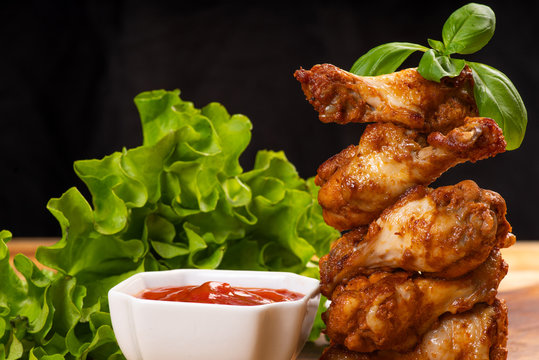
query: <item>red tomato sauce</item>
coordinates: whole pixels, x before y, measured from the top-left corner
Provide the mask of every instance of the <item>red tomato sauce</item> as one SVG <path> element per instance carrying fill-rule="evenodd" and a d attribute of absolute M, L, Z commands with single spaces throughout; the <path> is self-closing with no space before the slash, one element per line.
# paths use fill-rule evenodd
<path fill-rule="evenodd" d="M 136 296 L 143 299 L 168 301 L 189 302 L 232 305 L 239 305 L 250 306 L 268 304 L 278 302 L 299 300 L 305 295 L 285 289 L 254 288 L 242 287 L 233 287 L 229 284 L 214 281 L 210 281 L 199 286 L 193 285 L 189 286 L 171 287 L 162 287 L 144 290 Z"/>

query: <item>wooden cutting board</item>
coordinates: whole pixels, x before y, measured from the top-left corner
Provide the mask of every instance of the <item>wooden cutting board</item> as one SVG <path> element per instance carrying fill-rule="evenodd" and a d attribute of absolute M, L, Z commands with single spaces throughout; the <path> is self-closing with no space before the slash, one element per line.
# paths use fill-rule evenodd
<path fill-rule="evenodd" d="M 535 270 L 510 271 L 502 282 L 498 297 L 504 299 L 507 303 L 509 314 L 509 332 L 508 349 L 509 351 L 508 360 L 535 360 L 539 359 L 539 271 Z M 300 356 L 297 360 L 314 360 L 319 358 L 325 345 L 323 344 L 307 344 Z"/>
<path fill-rule="evenodd" d="M 509 354 L 508 359 L 513 360 L 526 360 L 539 359 L 539 285 L 503 292 L 499 296 L 505 299 L 509 310 L 509 339 L 508 344 Z M 537 276 L 539 279 L 539 272 Z"/>

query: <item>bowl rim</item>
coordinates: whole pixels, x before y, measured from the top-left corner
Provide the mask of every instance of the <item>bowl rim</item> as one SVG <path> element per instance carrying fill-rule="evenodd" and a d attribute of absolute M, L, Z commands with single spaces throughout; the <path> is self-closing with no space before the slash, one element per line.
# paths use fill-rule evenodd
<path fill-rule="evenodd" d="M 283 306 L 286 307 L 306 303 L 320 294 L 319 280 L 314 278 L 309 277 L 290 272 L 276 271 L 252 270 L 207 269 L 172 269 L 168 270 L 145 271 L 134 274 L 117 284 L 109 290 L 108 295 L 115 294 L 118 296 L 123 296 L 128 297 L 130 301 L 151 306 L 159 306 L 182 307 L 190 306 L 195 307 L 211 307 L 224 308 L 245 309 L 244 311 L 253 311 L 262 310 L 271 307 Z M 305 293 L 303 297 L 297 300 L 285 301 L 250 306 L 240 305 L 218 304 L 190 302 L 170 301 L 147 299 L 141 298 L 121 290 L 139 278 L 150 277 L 164 277 L 172 275 L 176 273 L 187 273 L 192 272 L 206 273 L 217 272 L 225 274 L 235 275 L 241 278 L 241 274 L 248 275 L 261 275 L 267 277 L 276 277 L 285 276 L 302 280 L 312 282 L 312 289 Z M 278 287 L 260 286 L 273 289 L 282 289 L 285 287 Z M 291 289 L 287 290 L 296 291 Z"/>

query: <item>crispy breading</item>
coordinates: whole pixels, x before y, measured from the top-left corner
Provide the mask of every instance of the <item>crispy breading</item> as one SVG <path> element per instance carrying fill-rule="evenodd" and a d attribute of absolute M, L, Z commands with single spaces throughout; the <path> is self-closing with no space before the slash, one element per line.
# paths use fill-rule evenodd
<path fill-rule="evenodd" d="M 373 220 L 387 207 L 394 203 L 398 197 L 408 189 L 418 184 L 428 185 L 450 168 L 460 163 L 484 159 L 505 151 L 506 144 L 501 130 L 492 119 L 476 117 L 464 119 L 463 124 L 444 135 L 439 132 L 434 132 L 427 136 L 416 131 L 407 129 L 391 124 L 371 124 L 365 129 L 358 146 L 350 146 L 320 166 L 314 182 L 321 187 L 318 196 L 318 200 L 323 209 L 325 222 L 341 231 L 368 224 Z"/>
<path fill-rule="evenodd" d="M 504 199 L 496 192 L 479 188 L 476 183 L 470 180 L 466 180 L 454 185 L 432 189 L 419 185 L 409 190 L 393 205 L 389 207 L 368 227 L 361 227 L 348 232 L 332 244 L 330 253 L 322 257 L 319 264 L 322 294 L 329 297 L 336 286 L 342 282 L 346 282 L 355 276 L 369 274 L 377 269 L 388 270 L 395 268 L 413 272 L 419 271 L 427 276 L 434 277 L 454 278 L 467 273 L 483 263 L 494 248 L 510 247 L 515 241 L 515 237 L 511 232 L 511 227 L 506 218 L 506 205 Z"/>
<path fill-rule="evenodd" d="M 478 115 L 473 93 L 474 82 L 471 70 L 466 66 L 459 76 L 452 78 L 443 78 L 440 83 L 427 80 L 420 75 L 414 67 L 390 74 L 368 77 L 357 76 L 330 64 L 314 65 L 310 70 L 301 69 L 296 71 L 294 76 L 301 84 L 307 99 L 317 111 L 322 122 L 335 122 L 341 124 L 352 122 L 391 122 L 428 133 L 435 131 L 446 132 L 455 127 L 460 126 L 465 117 Z"/>
<path fill-rule="evenodd" d="M 507 308 L 503 300 L 497 300 L 492 305 L 478 304 L 471 310 L 463 313 L 455 314 L 446 314 L 424 335 L 420 343 L 413 350 L 403 353 L 391 351 L 378 351 L 370 353 L 364 353 L 354 352 L 339 344 L 333 344 L 324 350 L 321 360 L 430 360 L 434 359 L 455 360 L 475 360 L 479 359 L 492 360 L 507 360 L 507 339 L 508 331 Z"/>
<path fill-rule="evenodd" d="M 377 350 L 410 351 L 420 342 L 422 337 L 442 315 L 449 312 L 453 314 L 470 310 L 477 303 L 493 304 L 499 284 L 507 272 L 507 265 L 503 260 L 499 251 L 494 249 L 486 261 L 470 273 L 455 279 L 429 278 L 403 271 L 390 272 L 378 271 L 369 276 L 357 276 L 346 283 L 338 286 L 332 294 L 331 305 L 322 317 L 326 325 L 326 333 L 334 343 L 341 344 L 354 351 L 361 352 L 372 352 Z"/>

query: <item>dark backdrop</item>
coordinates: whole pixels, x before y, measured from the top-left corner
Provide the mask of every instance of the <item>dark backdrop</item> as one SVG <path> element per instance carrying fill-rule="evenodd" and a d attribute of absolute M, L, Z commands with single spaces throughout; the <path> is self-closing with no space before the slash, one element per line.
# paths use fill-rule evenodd
<path fill-rule="evenodd" d="M 183 98 L 200 107 L 212 101 L 222 102 L 231 113 L 244 113 L 254 124 L 251 144 L 241 159 L 245 169 L 251 168 L 256 151 L 261 149 L 284 150 L 303 177 L 312 176 L 320 163 L 350 144 L 358 142 L 363 126 L 321 124 L 292 75 L 296 69 L 325 61 L 348 69 L 358 57 L 376 45 L 392 41 L 406 41 L 426 44 L 427 37 L 441 40 L 441 27 L 450 13 L 467 2 L 455 1 L 410 2 L 406 1 L 333 2 L 329 4 L 314 2 L 268 6 L 193 2 L 61 1 L 10 2 L 1 10 L 0 151 L 0 228 L 9 229 L 17 236 L 59 236 L 60 228 L 45 206 L 49 198 L 59 196 L 71 186 L 85 187 L 73 173 L 72 162 L 77 159 L 102 157 L 122 148 L 141 145 L 141 127 L 132 99 L 139 91 L 181 88 Z M 435 185 L 450 184 L 469 178 L 478 182 L 480 186 L 500 192 L 506 199 L 509 211 L 508 217 L 519 239 L 539 239 L 539 222 L 535 207 L 539 201 L 538 124 L 536 119 L 538 108 L 537 26 L 535 22 L 539 14 L 537 2 L 487 1 L 497 14 L 497 28 L 493 39 L 483 50 L 469 58 L 498 68 L 510 77 L 520 92 L 528 109 L 529 119 L 527 134 L 521 148 L 475 164 L 465 164 L 449 170 Z M 419 55 L 405 64 L 416 67 Z"/>

